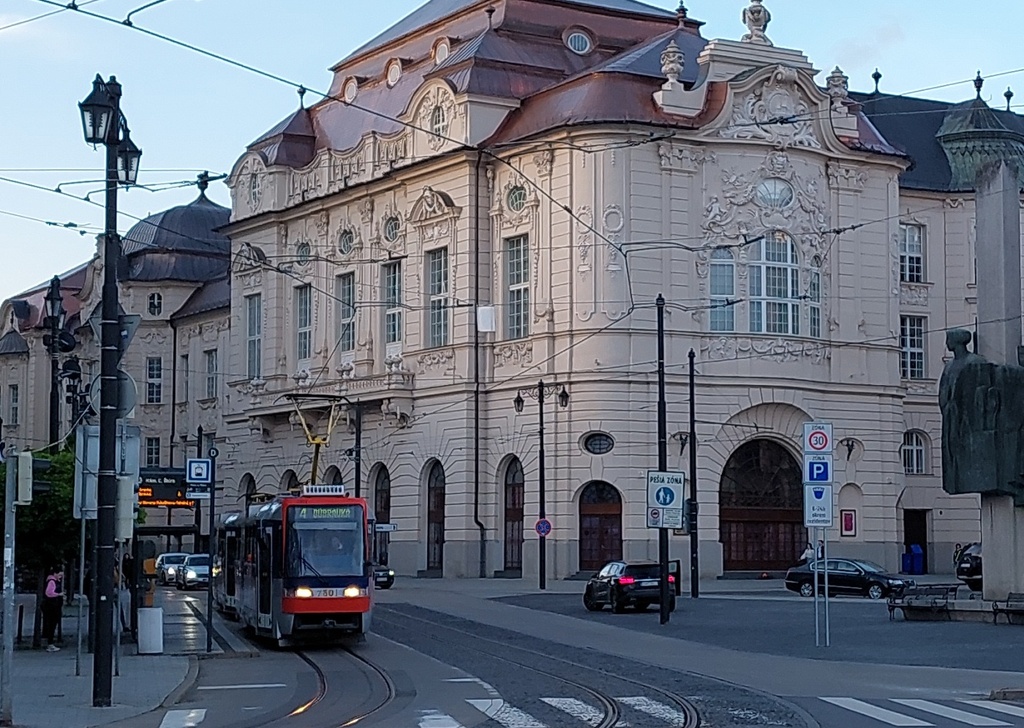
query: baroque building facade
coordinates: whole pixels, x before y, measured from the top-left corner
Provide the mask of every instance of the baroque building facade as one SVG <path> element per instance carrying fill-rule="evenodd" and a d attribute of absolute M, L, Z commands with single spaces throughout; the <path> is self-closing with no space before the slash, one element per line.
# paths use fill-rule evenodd
<path fill-rule="evenodd" d="M 540 409 L 543 403 L 549 571 L 559 578 L 594 570 L 612 558 L 652 558 L 657 552 L 656 532 L 646 528 L 646 472 L 657 464 L 655 297 L 665 295 L 670 470 L 688 470 L 687 353 L 695 351 L 700 564 L 704 576 L 783 569 L 796 560 L 809 537 L 802 523 L 801 433 L 804 421 L 834 424 L 838 553 L 897 567 L 906 545 L 921 544 L 933 571 L 949 571 L 954 544 L 978 539 L 980 506 L 973 497 L 949 497 L 941 489 L 937 395 L 945 329 L 974 323 L 973 191 L 955 174 L 973 107 L 881 94 L 852 94 L 840 69 L 823 76 L 801 52 L 773 46 L 767 34 L 768 11 L 756 0 L 743 12 L 747 31 L 740 41 L 704 39 L 699 21 L 628 0 L 432 0 L 336 65 L 329 98 L 292 114 L 247 147 L 230 174 L 230 270 L 181 301 L 168 323 L 178 372 L 170 431 L 179 445 L 201 424 L 219 446 L 223 512 L 311 481 L 310 434 L 325 434 L 340 411 L 315 477 L 369 498 L 378 521 L 397 525 L 380 547 L 398 573 L 468 577 L 536 574 Z M 689 538 L 675 532 L 672 557 L 688 558 Z M 540 381 L 569 396 L 537 401 Z M 1018 116 L 991 112 L 997 122 L 1019 131 Z M 178 446 L 169 463 L 181 467 L 186 453 Z"/>

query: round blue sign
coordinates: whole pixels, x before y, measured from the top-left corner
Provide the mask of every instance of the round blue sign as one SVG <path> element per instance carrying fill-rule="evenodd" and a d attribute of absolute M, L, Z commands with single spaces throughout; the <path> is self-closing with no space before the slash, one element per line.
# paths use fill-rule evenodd
<path fill-rule="evenodd" d="M 660 487 L 655 494 L 655 498 L 658 504 L 664 507 L 671 505 L 675 499 L 675 494 L 673 489 L 666 487 Z"/>
<path fill-rule="evenodd" d="M 552 525 L 550 521 L 545 518 L 538 520 L 535 526 L 535 530 L 539 536 L 546 537 L 551 533 Z"/>

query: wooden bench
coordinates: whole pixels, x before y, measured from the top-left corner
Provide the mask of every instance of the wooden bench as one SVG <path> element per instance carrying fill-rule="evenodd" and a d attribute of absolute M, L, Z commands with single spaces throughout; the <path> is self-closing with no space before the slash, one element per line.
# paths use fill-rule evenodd
<path fill-rule="evenodd" d="M 955 585 L 940 585 L 912 586 L 897 594 L 892 595 L 887 601 L 890 620 L 894 619 L 895 609 L 900 609 L 906 621 L 908 612 L 918 612 L 932 614 L 945 614 L 947 619 L 952 619 L 949 610 L 949 601 L 955 598 L 959 584 Z"/>
<path fill-rule="evenodd" d="M 1011 623 L 1010 615 L 1017 614 L 1024 614 L 1024 593 L 1014 592 L 1010 592 L 1006 600 L 1000 601 L 993 601 L 993 619 L 994 625 L 998 620 L 998 615 L 1001 613 L 1007 615 L 1007 624 Z"/>

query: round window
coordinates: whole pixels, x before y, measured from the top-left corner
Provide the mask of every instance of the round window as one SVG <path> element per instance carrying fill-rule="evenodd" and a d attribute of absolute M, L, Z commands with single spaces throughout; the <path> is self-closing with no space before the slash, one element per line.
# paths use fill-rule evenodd
<path fill-rule="evenodd" d="M 434 59 L 436 64 L 440 65 L 446 60 L 447 60 L 450 54 L 450 47 L 447 40 L 439 40 L 435 47 L 434 54 Z"/>
<path fill-rule="evenodd" d="M 309 262 L 311 255 L 311 248 L 308 242 L 300 242 L 296 248 L 298 262 L 303 265 Z"/>
<path fill-rule="evenodd" d="M 585 436 L 583 443 L 583 447 L 586 452 L 595 455 L 603 455 L 608 453 L 614 448 L 614 440 L 609 434 L 601 432 L 596 432 Z"/>
<path fill-rule="evenodd" d="M 446 136 L 448 131 L 448 121 L 447 114 L 443 106 L 437 105 L 433 110 L 431 114 L 431 131 L 435 136 L 440 137 Z"/>
<path fill-rule="evenodd" d="M 352 250 L 354 246 L 354 235 L 352 231 L 348 230 L 343 230 L 339 238 L 339 249 L 342 254 L 348 255 Z"/>
<path fill-rule="evenodd" d="M 510 210 L 514 212 L 520 212 L 526 207 L 527 196 L 525 188 L 521 186 L 515 186 L 508 192 L 507 199 L 507 203 Z"/>
<path fill-rule="evenodd" d="M 763 181 L 757 186 L 756 195 L 759 203 L 767 207 L 774 209 L 783 209 L 792 203 L 794 199 L 794 192 L 792 187 L 787 181 L 777 178 L 770 178 Z"/>
<path fill-rule="evenodd" d="M 350 103 L 355 100 L 358 92 L 358 82 L 354 79 L 350 79 L 344 84 L 343 94 L 344 100 Z"/>
<path fill-rule="evenodd" d="M 391 216 L 385 220 L 383 235 L 388 242 L 394 242 L 398 239 L 400 232 L 400 222 L 397 216 Z"/>
<path fill-rule="evenodd" d="M 389 86 L 393 86 L 398 83 L 402 75 L 402 68 L 400 62 L 394 61 L 388 65 L 386 74 L 387 78 L 387 82 Z"/>
<path fill-rule="evenodd" d="M 590 52 L 593 47 L 593 43 L 590 37 L 585 33 L 581 31 L 573 31 L 566 39 L 566 44 L 570 50 L 580 55 L 584 55 Z"/>

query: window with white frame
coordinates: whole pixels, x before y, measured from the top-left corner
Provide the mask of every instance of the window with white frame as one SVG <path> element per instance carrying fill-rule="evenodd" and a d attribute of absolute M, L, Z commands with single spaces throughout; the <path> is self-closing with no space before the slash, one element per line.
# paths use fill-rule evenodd
<path fill-rule="evenodd" d="M 245 297 L 246 325 L 246 376 L 251 380 L 259 379 L 261 375 L 262 361 L 262 321 L 263 315 L 261 294 L 256 294 Z"/>
<path fill-rule="evenodd" d="M 776 231 L 766 234 L 764 238 L 752 246 L 749 274 L 750 297 L 749 328 L 752 333 L 762 333 L 800 335 L 799 272 L 797 250 L 792 238 L 784 232 Z"/>
<path fill-rule="evenodd" d="M 145 457 L 146 467 L 160 467 L 161 441 L 159 437 L 145 437 Z"/>
<path fill-rule="evenodd" d="M 146 400 L 147 404 L 162 404 L 163 366 L 162 357 L 147 357 L 147 396 Z"/>
<path fill-rule="evenodd" d="M 922 475 L 927 473 L 928 440 L 922 432 L 912 430 L 904 433 L 901 451 L 905 474 L 912 475 Z"/>
<path fill-rule="evenodd" d="M 159 293 L 151 293 L 148 297 L 148 311 L 150 315 L 157 316 L 162 313 L 162 295 Z"/>
<path fill-rule="evenodd" d="M 811 337 L 820 338 L 822 334 L 821 319 L 821 275 L 819 270 L 812 270 L 809 279 L 809 289 L 808 293 L 809 305 L 808 311 L 809 323 L 809 334 Z M 815 263 L 820 265 L 820 261 L 816 259 Z"/>
<path fill-rule="evenodd" d="M 428 307 L 429 311 L 428 322 L 428 347 L 439 347 L 449 344 L 449 269 L 448 250 L 446 247 L 427 252 Z"/>
<path fill-rule="evenodd" d="M 900 341 L 901 352 L 900 369 L 902 379 L 923 379 L 925 375 L 925 359 L 924 344 L 925 318 L 918 316 L 901 316 Z"/>
<path fill-rule="evenodd" d="M 505 240 L 506 268 L 507 339 L 525 338 L 530 332 L 529 247 L 527 235 L 523 235 Z"/>
<path fill-rule="evenodd" d="M 729 249 L 720 248 L 714 250 L 711 255 L 710 268 L 710 290 L 711 298 L 710 303 L 712 307 L 710 311 L 710 330 L 716 332 L 731 332 L 735 330 L 735 311 L 730 302 L 735 294 L 735 265 L 733 253 Z"/>
<path fill-rule="evenodd" d="M 9 411 L 8 409 L 9 420 L 7 424 L 15 426 L 19 425 L 20 420 L 19 385 L 15 384 L 11 384 L 8 389 L 9 393 L 8 400 Z"/>
<path fill-rule="evenodd" d="M 920 283 L 924 281 L 923 269 L 924 263 L 923 249 L 924 229 L 922 225 L 901 223 L 900 228 L 900 281 L 911 283 Z"/>
<path fill-rule="evenodd" d="M 204 351 L 206 382 L 206 399 L 212 399 L 218 397 L 218 382 L 219 374 L 218 349 Z"/>
<path fill-rule="evenodd" d="M 306 361 L 310 359 L 312 352 L 312 287 L 307 284 L 296 288 L 294 292 L 295 300 L 296 330 L 296 357 L 298 361 Z"/>
<path fill-rule="evenodd" d="M 336 293 L 339 328 L 338 334 L 339 338 L 338 349 L 343 352 L 349 352 L 355 350 L 355 275 L 352 271 L 338 276 L 336 280 Z"/>
<path fill-rule="evenodd" d="M 400 261 L 395 261 L 384 265 L 382 269 L 383 299 L 385 315 L 385 342 L 389 344 L 401 342 L 403 338 L 402 281 L 402 265 Z"/>

